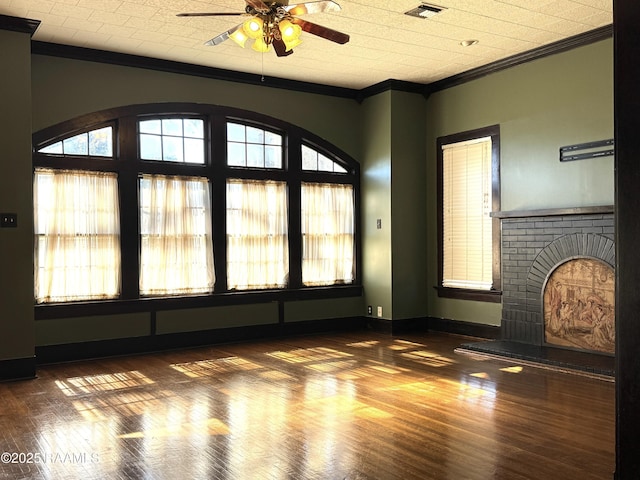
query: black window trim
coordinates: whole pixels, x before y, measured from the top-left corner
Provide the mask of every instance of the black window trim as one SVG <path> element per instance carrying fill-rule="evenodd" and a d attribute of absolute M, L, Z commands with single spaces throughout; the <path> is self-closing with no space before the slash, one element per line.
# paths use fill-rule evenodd
<path fill-rule="evenodd" d="M 33 168 L 58 168 L 94 171 L 113 171 L 118 173 L 120 205 L 137 205 L 138 176 L 142 173 L 155 173 L 207 177 L 212 187 L 213 232 L 216 285 L 212 294 L 187 296 L 143 297 L 138 294 L 139 232 L 137 208 L 121 208 L 122 291 L 120 299 L 41 304 L 35 305 L 36 320 L 101 314 L 138 312 L 209 307 L 213 306 L 361 296 L 360 168 L 358 163 L 346 153 L 315 134 L 293 124 L 259 113 L 224 106 L 184 103 L 161 103 L 132 105 L 105 110 L 81 116 L 43 129 L 33 134 Z M 223 213 L 227 178 L 287 180 L 289 192 L 289 212 L 300 212 L 299 195 L 301 181 L 352 184 L 355 192 L 356 272 L 353 284 L 316 287 L 302 285 L 301 270 L 301 241 L 299 215 L 290 215 L 289 226 L 290 271 L 289 286 L 283 289 L 228 291 L 226 287 L 226 230 Z M 205 119 L 205 165 L 165 161 L 139 160 L 138 121 L 145 118 L 189 117 Z M 283 169 L 272 169 L 226 166 L 226 125 L 228 121 L 249 125 L 283 135 Z M 37 150 L 65 138 L 102 127 L 109 124 L 114 126 L 113 158 L 41 154 Z M 345 166 L 349 173 L 316 172 L 302 171 L 300 147 L 303 143 Z"/>
<path fill-rule="evenodd" d="M 446 287 L 442 287 L 443 275 L 443 160 L 442 146 L 483 137 L 491 137 L 492 141 L 492 212 L 500 211 L 500 124 L 489 126 L 439 137 L 436 141 L 437 155 L 437 181 L 438 263 L 438 284 L 434 287 L 437 291 L 439 297 L 456 299 L 480 301 L 495 303 L 501 303 L 501 258 L 500 219 L 492 218 L 492 251 L 493 266 L 492 270 L 493 282 L 492 289 L 488 291 Z"/>

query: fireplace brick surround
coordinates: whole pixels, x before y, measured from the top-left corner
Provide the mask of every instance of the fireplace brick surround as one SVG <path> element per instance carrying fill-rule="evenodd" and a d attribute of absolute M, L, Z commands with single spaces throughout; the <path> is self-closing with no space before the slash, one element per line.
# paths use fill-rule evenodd
<path fill-rule="evenodd" d="M 614 215 L 612 206 L 565 209 L 510 212 L 500 212 L 493 215 L 501 220 L 502 307 L 501 336 L 503 340 L 540 346 L 544 345 L 543 288 L 550 273 L 560 264 L 574 258 L 596 258 L 615 268 Z"/>
<path fill-rule="evenodd" d="M 614 206 L 601 206 L 546 210 L 499 212 L 492 214 L 501 221 L 502 300 L 500 339 L 462 344 L 455 352 L 465 354 L 486 355 L 518 363 L 523 362 L 597 377 L 611 381 L 615 378 L 615 357 L 611 355 L 565 348 L 545 343 L 544 331 L 543 290 L 550 275 L 559 265 L 577 258 L 595 258 L 615 269 L 614 216 Z"/>

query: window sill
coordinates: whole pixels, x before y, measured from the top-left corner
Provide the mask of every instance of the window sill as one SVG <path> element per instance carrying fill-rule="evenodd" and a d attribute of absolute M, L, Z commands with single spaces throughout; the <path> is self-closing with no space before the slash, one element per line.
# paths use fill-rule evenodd
<path fill-rule="evenodd" d="M 455 288 L 437 286 L 433 287 L 438 291 L 438 297 L 464 300 L 481 301 L 491 303 L 501 303 L 501 298 L 502 292 L 497 290 L 492 290 L 488 291 L 484 290 L 478 290 Z"/>
<path fill-rule="evenodd" d="M 198 308 L 205 308 L 232 305 L 245 305 L 263 303 L 354 297 L 362 295 L 362 285 L 338 285 L 337 286 L 309 287 L 296 289 L 246 291 L 240 291 L 198 296 L 164 297 L 150 297 L 135 299 L 123 299 L 66 303 L 35 304 L 35 320 L 41 320 L 111 314 L 120 314 Z"/>

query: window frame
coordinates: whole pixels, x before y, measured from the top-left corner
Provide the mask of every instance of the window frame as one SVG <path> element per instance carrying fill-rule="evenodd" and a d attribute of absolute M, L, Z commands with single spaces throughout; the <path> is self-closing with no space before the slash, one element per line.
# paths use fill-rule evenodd
<path fill-rule="evenodd" d="M 497 124 L 490 126 L 466 131 L 444 136 L 438 137 L 436 141 L 437 169 L 437 222 L 438 239 L 437 243 L 438 251 L 438 283 L 435 287 L 439 297 L 456 299 L 480 301 L 496 303 L 501 303 L 501 256 L 500 219 L 492 215 L 492 273 L 493 281 L 491 290 L 482 290 L 446 287 L 443 286 L 443 197 L 444 188 L 443 181 L 443 145 L 457 143 L 490 136 L 492 142 L 491 165 L 492 212 L 500 212 L 500 126 Z"/>
<path fill-rule="evenodd" d="M 33 167 L 60 168 L 93 171 L 109 171 L 118 173 L 121 223 L 121 295 L 119 299 L 66 303 L 36 304 L 36 319 L 111 313 L 143 312 L 175 309 L 312 299 L 361 296 L 360 168 L 358 163 L 346 153 L 315 134 L 290 123 L 265 115 L 240 109 L 213 105 L 181 103 L 131 105 L 97 112 L 59 123 L 33 134 Z M 211 184 L 215 282 L 214 293 L 188 296 L 150 297 L 140 295 L 138 289 L 140 228 L 138 218 L 138 177 L 142 174 L 207 177 Z M 257 290 L 228 290 L 226 282 L 226 224 L 226 183 L 228 178 L 283 181 L 287 183 L 289 202 L 289 284 L 286 288 Z M 303 286 L 301 273 L 302 247 L 300 211 L 300 186 L 302 181 L 325 183 L 348 183 L 354 186 L 355 235 L 356 239 L 355 276 L 353 284 L 338 284 L 327 286 Z M 205 122 L 205 164 L 194 164 L 140 159 L 138 139 L 138 121 L 159 118 L 203 118 Z M 240 123 L 282 135 L 282 169 L 229 166 L 227 160 L 226 122 Z M 108 158 L 41 154 L 38 150 L 65 138 L 106 126 L 113 125 L 113 157 Z M 301 147 L 303 143 L 344 166 L 348 173 L 302 171 L 301 166 Z"/>

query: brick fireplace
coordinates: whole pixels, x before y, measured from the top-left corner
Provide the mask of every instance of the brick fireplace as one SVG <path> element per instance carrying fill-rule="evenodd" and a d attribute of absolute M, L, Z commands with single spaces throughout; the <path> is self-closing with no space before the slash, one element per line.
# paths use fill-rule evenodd
<path fill-rule="evenodd" d="M 493 215 L 501 219 L 502 281 L 502 311 L 501 334 L 502 340 L 532 345 L 554 347 L 613 355 L 613 284 L 615 260 L 613 206 L 510 212 L 500 212 Z M 548 283 L 550 289 L 544 294 Z"/>

